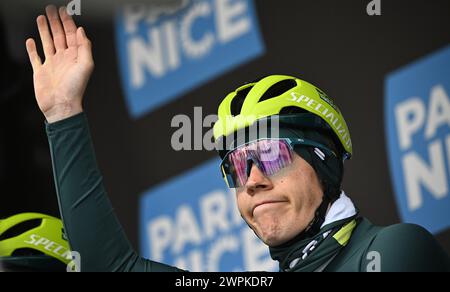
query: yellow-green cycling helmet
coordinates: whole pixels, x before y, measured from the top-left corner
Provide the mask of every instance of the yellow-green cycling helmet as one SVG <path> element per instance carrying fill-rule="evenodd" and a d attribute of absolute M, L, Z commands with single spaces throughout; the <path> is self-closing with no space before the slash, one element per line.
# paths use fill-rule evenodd
<path fill-rule="evenodd" d="M 349 159 L 352 154 L 352 144 L 350 134 L 346 123 L 339 109 L 334 103 L 323 91 L 311 84 L 295 77 L 283 75 L 271 75 L 258 81 L 243 85 L 227 95 L 220 105 L 218 111 L 218 120 L 215 124 L 213 129 L 216 142 L 223 138 L 266 118 L 278 116 L 281 124 L 307 127 L 312 124 L 316 127 L 326 129 L 332 132 L 339 143 L 342 159 Z M 299 110 L 300 114 L 288 114 L 292 108 Z"/>
<path fill-rule="evenodd" d="M 30 268 L 34 263 L 42 265 L 57 261 L 65 266 L 71 261 L 71 253 L 68 242 L 64 235 L 62 222 L 60 219 L 47 215 L 36 213 L 21 213 L 7 218 L 0 221 L 0 260 L 4 263 L 9 263 L 26 266 Z"/>

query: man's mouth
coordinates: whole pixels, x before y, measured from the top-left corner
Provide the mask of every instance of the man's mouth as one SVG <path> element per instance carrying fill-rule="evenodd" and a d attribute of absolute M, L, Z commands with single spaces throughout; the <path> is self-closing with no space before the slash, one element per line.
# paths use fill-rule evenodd
<path fill-rule="evenodd" d="M 277 204 L 284 203 L 287 201 L 277 200 L 265 200 L 267 201 L 262 201 L 257 203 L 253 208 L 253 213 L 258 209 L 266 208 L 267 207 L 272 207 Z"/>

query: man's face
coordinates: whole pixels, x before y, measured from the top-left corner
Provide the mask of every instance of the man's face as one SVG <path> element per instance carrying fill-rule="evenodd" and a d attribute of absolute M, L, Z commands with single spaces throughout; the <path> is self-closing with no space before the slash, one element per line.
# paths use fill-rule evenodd
<path fill-rule="evenodd" d="M 320 183 L 316 174 L 312 167 L 303 159 L 298 155 L 294 153 L 292 163 L 273 176 L 267 177 L 253 164 L 250 175 L 246 184 L 236 190 L 238 209 L 245 220 L 265 243 L 270 246 L 277 246 L 288 241 L 297 235 L 305 229 L 314 217 L 315 212 L 322 200 L 323 192 Z"/>

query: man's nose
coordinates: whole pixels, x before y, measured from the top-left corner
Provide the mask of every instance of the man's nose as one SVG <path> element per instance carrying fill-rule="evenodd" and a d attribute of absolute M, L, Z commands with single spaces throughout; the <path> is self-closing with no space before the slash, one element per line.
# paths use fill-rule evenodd
<path fill-rule="evenodd" d="M 273 186 L 271 180 L 266 176 L 264 174 L 257 166 L 258 165 L 252 164 L 251 167 L 249 175 L 247 181 L 245 185 L 246 191 L 251 195 L 252 195 L 259 191 L 269 190 L 269 189 L 273 188 Z"/>

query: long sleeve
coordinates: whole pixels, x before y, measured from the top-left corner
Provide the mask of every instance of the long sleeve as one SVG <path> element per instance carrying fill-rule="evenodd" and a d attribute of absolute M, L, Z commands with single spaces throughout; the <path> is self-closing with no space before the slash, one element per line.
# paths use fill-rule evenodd
<path fill-rule="evenodd" d="M 81 271 L 182 271 L 174 267 L 141 258 L 132 248 L 115 214 L 106 192 L 101 174 L 98 167 L 85 113 L 80 114 L 58 122 L 50 124 L 46 123 L 46 129 L 50 146 L 54 177 L 60 210 L 64 225 L 69 241 L 72 250 L 80 253 L 81 261 Z"/>

